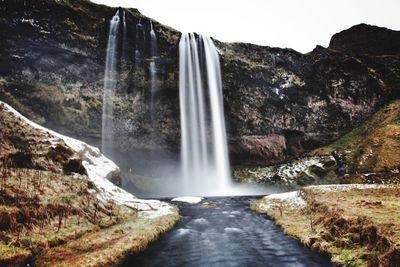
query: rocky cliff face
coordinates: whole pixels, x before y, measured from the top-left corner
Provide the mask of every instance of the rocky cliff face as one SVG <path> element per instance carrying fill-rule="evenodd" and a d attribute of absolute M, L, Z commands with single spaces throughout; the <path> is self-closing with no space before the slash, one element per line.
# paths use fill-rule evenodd
<path fill-rule="evenodd" d="M 231 158 L 233 163 L 270 165 L 285 162 L 338 138 L 358 124 L 385 103 L 399 97 L 400 67 L 400 32 L 366 25 L 358 25 L 334 36 L 328 48 L 318 47 L 308 54 L 302 54 L 290 49 L 273 48 L 240 43 L 216 43 L 221 53 L 224 93 L 224 102 Z M 117 10 L 85 1 L 42 0 L 38 1 L 9 1 L 0 3 L 0 9 L 4 15 L 0 20 L 0 99 L 9 103 L 31 119 L 61 132 L 98 144 L 101 133 L 101 121 L 103 78 L 109 20 Z M 125 43 L 120 41 L 119 49 L 120 61 L 118 65 L 120 74 L 115 111 L 116 140 L 114 146 L 122 153 L 153 151 L 172 151 L 176 156 L 179 152 L 180 140 L 178 84 L 178 46 L 180 33 L 156 22 L 152 23 L 157 33 L 160 57 L 150 58 L 148 41 L 145 45 L 143 62 L 135 67 L 134 57 L 136 26 L 140 18 L 148 35 L 151 21 L 132 8 L 126 12 L 127 28 L 127 38 Z M 156 96 L 156 110 L 153 123 L 149 115 L 150 87 L 149 63 L 156 59 L 159 90 Z"/>

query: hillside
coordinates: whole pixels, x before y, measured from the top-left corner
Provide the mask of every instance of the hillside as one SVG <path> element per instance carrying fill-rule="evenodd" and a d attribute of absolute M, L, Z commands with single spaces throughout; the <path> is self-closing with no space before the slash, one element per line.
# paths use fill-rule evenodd
<path fill-rule="evenodd" d="M 369 177 L 386 173 L 399 174 L 400 168 L 400 155 L 398 152 L 400 148 L 400 101 L 397 100 L 379 110 L 379 111 L 369 118 L 358 127 L 347 134 L 332 144 L 328 146 L 317 149 L 310 154 L 315 155 L 330 155 L 335 150 L 343 161 L 342 172 L 351 174 L 358 173 L 370 174 Z"/>
<path fill-rule="evenodd" d="M 100 154 L 98 150 L 79 141 L 63 136 L 34 124 L 19 114 L 7 104 L 0 102 L 0 173 L 1 177 L 0 212 L 0 266 L 16 266 L 33 263 L 37 266 L 47 266 L 56 262 L 61 266 L 80 266 L 90 258 L 93 265 L 114 265 L 123 259 L 128 254 L 144 248 L 161 233 L 171 228 L 178 219 L 177 208 L 158 201 L 143 201 L 116 187 L 105 178 L 118 175 L 118 166 Z"/>
<path fill-rule="evenodd" d="M 294 187 L 312 184 L 343 183 L 349 183 L 353 182 L 364 183 L 398 183 L 400 180 L 400 157 L 398 152 L 400 147 L 400 101 L 397 100 L 383 107 L 360 125 L 330 145 L 319 148 L 309 153 L 306 157 L 295 160 L 287 164 L 270 167 L 237 167 L 235 171 L 236 180 L 240 182 L 251 182 L 283 185 Z"/>

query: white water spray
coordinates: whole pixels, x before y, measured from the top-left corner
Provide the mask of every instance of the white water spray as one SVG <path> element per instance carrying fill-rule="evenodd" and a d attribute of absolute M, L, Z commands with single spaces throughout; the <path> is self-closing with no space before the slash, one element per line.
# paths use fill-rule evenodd
<path fill-rule="evenodd" d="M 122 62 L 123 68 L 125 71 L 126 67 L 126 64 L 128 60 L 127 55 L 127 26 L 126 19 L 125 10 L 123 10 L 123 18 L 122 16 L 123 30 L 122 47 Z"/>
<path fill-rule="evenodd" d="M 150 105 L 151 111 L 151 115 L 153 122 L 154 116 L 154 111 L 155 107 L 154 105 L 155 97 L 155 93 L 156 93 L 158 89 L 157 82 L 157 68 L 156 61 L 158 54 L 158 50 L 157 37 L 154 29 L 153 28 L 153 24 L 154 23 L 150 22 L 150 54 L 151 58 L 150 65 L 150 75 L 151 83 L 150 87 L 151 93 L 151 101 Z"/>
<path fill-rule="evenodd" d="M 230 170 L 228 154 L 222 95 L 222 85 L 218 52 L 212 40 L 208 37 L 199 35 L 198 37 L 191 33 L 184 33 L 181 38 L 179 46 L 180 62 L 179 88 L 180 94 L 181 132 L 182 136 L 181 145 L 182 174 L 185 194 L 196 194 L 219 195 L 228 193 L 231 183 Z"/>
<path fill-rule="evenodd" d="M 117 81 L 117 69 L 116 65 L 117 59 L 117 54 L 118 32 L 120 20 L 119 16 L 119 12 L 118 10 L 112 19 L 111 19 L 108 39 L 105 70 L 104 77 L 103 102 L 102 117 L 102 152 L 107 155 L 110 155 L 112 152 L 113 130 L 113 100 L 115 92 Z"/>
<path fill-rule="evenodd" d="M 143 63 L 144 52 L 145 42 L 145 35 L 143 26 L 141 23 L 141 19 L 139 19 L 139 21 L 136 26 L 136 32 L 135 41 L 136 45 L 135 50 L 135 66 L 136 68 L 140 67 Z"/>

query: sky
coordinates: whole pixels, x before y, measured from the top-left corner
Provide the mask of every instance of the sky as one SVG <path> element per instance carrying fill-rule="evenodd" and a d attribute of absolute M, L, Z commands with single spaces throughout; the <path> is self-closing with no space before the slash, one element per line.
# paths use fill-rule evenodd
<path fill-rule="evenodd" d="M 400 30 L 400 0 L 262 0 L 136 0 L 92 0 L 92 2 L 112 6 L 133 7 L 138 9 L 142 14 L 182 32 L 195 32 L 204 34 L 225 42 L 244 42 L 275 47 L 292 48 L 304 54 L 314 49 L 316 45 L 328 46 L 332 35 L 359 23 L 365 23 L 389 28 L 395 30 Z"/>

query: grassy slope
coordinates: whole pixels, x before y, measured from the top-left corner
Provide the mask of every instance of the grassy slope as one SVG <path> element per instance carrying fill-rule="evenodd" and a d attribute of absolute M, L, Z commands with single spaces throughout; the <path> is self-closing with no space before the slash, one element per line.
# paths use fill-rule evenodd
<path fill-rule="evenodd" d="M 62 141 L 54 148 L 48 140 L 49 136 L 45 133 L 34 129 L 0 107 L 0 266 L 17 266 L 34 261 L 36 266 L 58 265 L 62 266 L 115 265 L 124 255 L 141 250 L 161 233 L 171 228 L 179 218 L 177 210 L 168 215 L 152 218 L 145 218 L 134 209 L 112 202 L 100 201 L 97 196 L 98 190 L 88 179 L 76 153 L 65 145 Z"/>
<path fill-rule="evenodd" d="M 396 100 L 382 108 L 358 127 L 354 129 L 332 144 L 328 146 L 322 147 L 311 152 L 307 156 L 283 165 L 265 167 L 237 166 L 234 169 L 234 177 L 239 182 L 249 182 L 273 184 L 282 184 L 294 187 L 312 184 L 355 183 L 400 183 L 400 153 L 397 152 L 400 150 L 400 100 Z M 331 155 L 333 151 L 337 151 L 343 161 L 344 174 L 351 174 L 343 177 L 337 175 L 337 166 Z M 312 158 L 320 160 L 322 168 L 313 166 L 309 167 L 306 163 Z M 281 168 L 291 175 L 282 175 L 277 171 Z M 370 176 L 362 175 L 374 173 Z M 294 166 L 304 166 L 301 168 Z"/>
<path fill-rule="evenodd" d="M 398 200 L 400 196 L 400 186 L 393 186 L 385 188 L 365 189 L 353 189 L 346 191 L 324 191 L 316 187 L 303 189 L 302 194 L 306 200 L 307 206 L 302 208 L 281 200 L 272 200 L 264 198 L 252 203 L 251 208 L 274 219 L 278 225 L 284 229 L 285 233 L 301 240 L 303 244 L 311 248 L 330 255 L 333 262 L 340 266 L 379 266 L 398 266 L 400 254 L 400 204 Z"/>
<path fill-rule="evenodd" d="M 348 172 L 372 173 L 370 172 L 380 173 L 392 170 L 400 170 L 400 153 L 397 152 L 400 150 L 400 100 L 397 100 L 385 106 L 359 126 L 335 142 L 331 145 L 315 150 L 311 155 L 329 155 L 335 149 L 344 156 L 345 163 Z"/>

